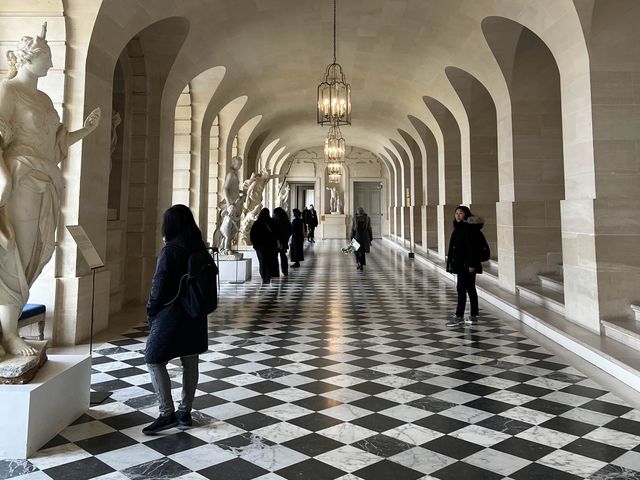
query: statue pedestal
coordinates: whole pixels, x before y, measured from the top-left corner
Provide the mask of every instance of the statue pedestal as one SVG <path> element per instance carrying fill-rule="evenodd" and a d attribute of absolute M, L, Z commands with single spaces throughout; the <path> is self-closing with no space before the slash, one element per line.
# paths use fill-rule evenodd
<path fill-rule="evenodd" d="M 247 281 L 251 280 L 251 276 L 252 262 L 251 258 L 242 258 L 237 260 L 233 259 L 226 259 L 220 256 L 219 263 L 219 277 L 221 281 Z"/>
<path fill-rule="evenodd" d="M 23 385 L 0 385 L 0 433 L 0 458 L 26 459 L 89 409 L 91 358 L 87 355 L 52 355 L 30 383 Z"/>
<path fill-rule="evenodd" d="M 324 220 L 321 222 L 322 228 L 322 239 L 338 239 L 345 240 L 347 237 L 347 226 L 346 224 L 347 216 L 343 214 L 331 213 L 333 214 L 323 215 Z"/>

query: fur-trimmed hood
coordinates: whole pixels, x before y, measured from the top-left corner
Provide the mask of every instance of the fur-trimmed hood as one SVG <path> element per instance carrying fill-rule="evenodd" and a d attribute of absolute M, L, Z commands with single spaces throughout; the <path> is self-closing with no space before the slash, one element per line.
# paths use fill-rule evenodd
<path fill-rule="evenodd" d="M 480 230 L 484 225 L 484 218 L 480 216 L 474 215 L 473 215 L 466 219 L 466 223 L 477 226 Z"/>

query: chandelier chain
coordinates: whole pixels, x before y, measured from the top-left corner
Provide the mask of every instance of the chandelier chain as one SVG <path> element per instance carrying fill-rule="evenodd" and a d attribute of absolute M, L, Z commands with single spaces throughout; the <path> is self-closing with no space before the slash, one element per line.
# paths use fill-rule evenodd
<path fill-rule="evenodd" d="M 334 0 L 333 3 L 333 62 L 335 65 L 336 61 L 336 1 L 338 0 Z"/>

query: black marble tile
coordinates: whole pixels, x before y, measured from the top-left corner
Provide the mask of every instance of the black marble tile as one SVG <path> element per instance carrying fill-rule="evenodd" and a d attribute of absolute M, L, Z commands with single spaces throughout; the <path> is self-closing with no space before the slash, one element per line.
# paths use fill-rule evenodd
<path fill-rule="evenodd" d="M 131 467 L 123 470 L 122 473 L 132 480 L 149 480 L 170 479 L 179 477 L 190 473 L 190 470 L 178 463 L 168 458 L 161 458 L 156 460 L 155 460 Z"/>
<path fill-rule="evenodd" d="M 433 397 L 425 396 L 427 397 L 420 398 L 407 403 L 407 405 L 411 406 L 432 412 L 437 413 L 441 412 L 448 409 L 456 406 L 456 404 L 449 402 Z"/>
<path fill-rule="evenodd" d="M 597 428 L 597 426 L 562 417 L 555 417 L 540 424 L 542 427 L 551 429 L 578 436 L 582 436 Z"/>
<path fill-rule="evenodd" d="M 236 385 L 220 380 L 214 380 L 209 382 L 199 383 L 197 389 L 204 392 L 209 393 L 213 393 L 219 391 L 228 390 L 226 389 L 236 388 Z M 236 372 L 236 376 L 240 374 L 240 372 Z"/>
<path fill-rule="evenodd" d="M 581 480 L 582 478 L 560 470 L 536 463 L 533 463 L 510 475 L 510 477 L 516 480 Z"/>
<path fill-rule="evenodd" d="M 8 479 L 24 475 L 38 471 L 36 467 L 27 460 L 19 459 L 0 459 L 0 480 Z"/>
<path fill-rule="evenodd" d="M 54 480 L 88 480 L 114 471 L 114 469 L 94 457 L 89 457 L 81 460 L 75 461 L 44 470 L 44 473 Z"/>
<path fill-rule="evenodd" d="M 318 460 L 312 458 L 292 465 L 276 471 L 276 474 L 288 480 L 332 480 L 345 475 L 345 472 Z"/>
<path fill-rule="evenodd" d="M 121 430 L 132 427 L 149 423 L 155 420 L 155 418 L 141 412 L 137 411 L 105 418 L 101 419 L 102 423 L 108 425 L 117 430 Z"/>
<path fill-rule="evenodd" d="M 627 433 L 638 436 L 640 436 L 640 422 L 629 419 L 622 418 L 618 418 L 613 420 L 605 425 L 604 426 L 611 429 Z"/>
<path fill-rule="evenodd" d="M 423 448 L 434 451 L 459 460 L 467 457 L 478 451 L 483 449 L 485 447 L 454 437 L 445 435 L 421 445 Z"/>
<path fill-rule="evenodd" d="M 538 398 L 522 405 L 522 407 L 528 408 L 550 414 L 555 415 L 560 415 L 564 413 L 573 408 L 572 406 L 548 400 Z"/>
<path fill-rule="evenodd" d="M 280 420 L 271 417 L 259 412 L 254 412 L 248 414 L 235 417 L 226 420 L 226 422 L 243 429 L 249 431 L 255 430 L 267 426 L 275 424 L 280 422 Z"/>
<path fill-rule="evenodd" d="M 414 447 L 413 445 L 389 436 L 383 434 L 379 434 L 359 441 L 352 444 L 352 446 L 384 458 L 390 457 L 399 453 L 410 449 Z"/>
<path fill-rule="evenodd" d="M 314 413 L 292 419 L 287 422 L 314 432 L 316 432 L 333 426 L 342 423 L 342 421 L 319 413 Z"/>
<path fill-rule="evenodd" d="M 564 450 L 608 463 L 612 462 L 626 452 L 624 449 L 583 438 L 580 438 L 561 448 Z M 640 470 L 640 462 L 638 466 Z"/>
<path fill-rule="evenodd" d="M 500 451 L 532 461 L 536 461 L 554 451 L 555 449 L 547 445 L 542 444 L 524 439 L 513 437 L 496 444 L 491 447 L 492 449 Z"/>
<path fill-rule="evenodd" d="M 134 445 L 138 443 L 130 437 L 119 432 L 112 432 L 107 434 L 89 438 L 75 442 L 77 446 L 94 455 L 98 455 L 110 451 L 115 450 L 129 446 Z"/>
<path fill-rule="evenodd" d="M 544 388 L 526 384 L 518 384 L 506 389 L 513 392 L 535 397 L 542 397 L 549 394 L 553 392 L 552 390 Z"/>
<path fill-rule="evenodd" d="M 447 434 L 468 426 L 468 423 L 458 420 L 437 414 L 436 414 L 411 422 L 414 424 L 443 433 Z"/>
<path fill-rule="evenodd" d="M 423 475 L 425 474 L 388 460 L 383 460 L 356 471 L 352 474 L 364 480 L 396 479 L 409 480 L 414 480 L 425 476 Z"/>
<path fill-rule="evenodd" d="M 637 470 L 610 464 L 604 467 L 590 476 L 588 480 L 640 480 L 640 464 Z"/>
<path fill-rule="evenodd" d="M 376 395 L 380 393 L 388 391 L 394 388 L 380 383 L 375 382 L 371 382 L 367 381 L 351 386 L 350 389 L 370 395 Z"/>
<path fill-rule="evenodd" d="M 214 395 L 204 394 L 206 395 L 199 395 L 195 397 L 192 407 L 199 410 L 205 409 L 210 407 L 219 405 L 227 403 L 227 401 L 218 397 Z"/>
<path fill-rule="evenodd" d="M 375 412 L 388 409 L 397 405 L 396 403 L 388 400 L 373 396 L 369 396 L 349 403 L 355 406 L 369 410 Z"/>
<path fill-rule="evenodd" d="M 439 479 L 462 479 L 485 480 L 498 480 L 503 478 L 503 476 L 493 472 L 459 461 L 434 472 L 430 475 Z"/>
<path fill-rule="evenodd" d="M 241 458 L 236 458 L 198 471 L 198 473 L 208 479 L 215 480 L 250 480 L 269 473 L 268 471 Z"/>
<path fill-rule="evenodd" d="M 336 400 L 329 398 L 321 396 L 313 396 L 293 402 L 294 404 L 310 410 L 317 411 L 323 410 L 343 404 Z"/>
<path fill-rule="evenodd" d="M 286 403 L 275 398 L 265 395 L 259 395 L 244 399 L 236 400 L 235 403 L 251 409 L 257 411 L 262 410 Z M 220 403 L 226 403 L 225 401 L 221 400 Z"/>
<path fill-rule="evenodd" d="M 172 429 L 170 430 L 166 430 L 165 432 L 174 434 L 167 434 L 144 443 L 144 445 L 155 450 L 164 455 L 167 456 L 204 445 L 204 441 L 185 432 L 175 433 L 172 433 L 177 431 Z"/>
<path fill-rule="evenodd" d="M 145 374 L 149 375 L 148 372 L 139 368 L 135 367 L 126 368 L 115 370 L 111 370 L 105 373 L 119 379 L 127 377 Z"/>
<path fill-rule="evenodd" d="M 400 420 L 378 413 L 374 413 L 366 416 L 354 419 L 350 423 L 378 432 L 384 432 L 404 424 L 404 422 Z"/>
<path fill-rule="evenodd" d="M 293 439 L 282 444 L 286 447 L 304 454 L 313 457 L 344 446 L 344 444 L 330 438 L 314 433 Z"/>
<path fill-rule="evenodd" d="M 428 383 L 422 382 L 417 382 L 402 387 L 402 390 L 410 391 L 411 392 L 426 396 L 446 390 L 447 389 L 438 385 L 433 385 Z"/>
<path fill-rule="evenodd" d="M 496 415 L 476 423 L 477 425 L 511 435 L 516 435 L 533 427 L 533 425 L 503 416 Z M 471 406 L 470 404 L 466 404 L 466 406 Z"/>

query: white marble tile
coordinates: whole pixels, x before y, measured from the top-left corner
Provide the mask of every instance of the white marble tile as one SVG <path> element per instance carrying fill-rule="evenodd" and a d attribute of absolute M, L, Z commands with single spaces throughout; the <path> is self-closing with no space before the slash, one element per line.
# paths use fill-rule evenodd
<path fill-rule="evenodd" d="M 410 368 L 398 365 L 384 364 L 380 365 L 375 365 L 369 368 L 372 370 L 389 375 L 394 375 L 405 372 Z"/>
<path fill-rule="evenodd" d="M 377 383 L 398 389 L 406 386 L 415 383 L 415 380 L 407 378 L 394 375 L 387 376 L 372 380 L 375 383 Z"/>
<path fill-rule="evenodd" d="M 293 402 L 314 396 L 312 393 L 299 389 L 292 387 L 274 391 L 265 394 L 269 396 L 285 402 Z"/>
<path fill-rule="evenodd" d="M 196 471 L 236 458 L 235 454 L 227 450 L 214 445 L 203 445 L 198 447 L 180 452 L 169 456 L 173 460 L 191 470 Z"/>
<path fill-rule="evenodd" d="M 494 415 L 493 414 L 485 411 L 479 410 L 469 407 L 462 405 L 457 405 L 457 406 L 450 408 L 439 413 L 440 415 L 459 420 L 469 423 L 473 424 L 481 421 Z"/>
<path fill-rule="evenodd" d="M 640 472 L 640 452 L 632 451 L 628 451 L 616 459 L 611 462 L 612 464 Z"/>
<path fill-rule="evenodd" d="M 127 388 L 118 389 L 113 391 L 110 398 L 118 402 L 123 402 L 133 398 L 149 394 L 150 392 L 147 390 L 137 386 L 125 387 Z M 147 375 L 147 384 L 149 380 Z"/>
<path fill-rule="evenodd" d="M 587 478 L 602 468 L 607 465 L 607 463 L 573 453 L 561 450 L 556 450 L 538 460 L 538 463 L 566 472 L 576 475 L 583 478 Z"/>
<path fill-rule="evenodd" d="M 346 422 L 372 414 L 370 411 L 353 405 L 347 404 L 342 404 L 326 409 L 322 410 L 320 413 Z M 402 409 L 407 408 L 403 406 Z"/>
<path fill-rule="evenodd" d="M 538 426 L 535 426 L 516 435 L 518 437 L 555 448 L 561 448 L 577 439 L 577 436 Z"/>
<path fill-rule="evenodd" d="M 451 433 L 450 436 L 462 439 L 474 444 L 481 445 L 485 447 L 489 447 L 509 438 L 510 438 L 510 435 L 499 432 L 476 425 L 470 425 Z"/>
<path fill-rule="evenodd" d="M 114 432 L 115 430 L 111 427 L 99 421 L 92 421 L 69 426 L 59 434 L 68 440 L 74 442 L 96 436 Z"/>
<path fill-rule="evenodd" d="M 351 444 L 363 439 L 376 435 L 377 435 L 377 432 L 349 423 L 342 423 L 317 432 L 322 435 L 346 444 Z"/>
<path fill-rule="evenodd" d="M 268 416 L 278 419 L 282 421 L 287 421 L 291 419 L 314 413 L 313 411 L 303 407 L 296 405 L 286 403 L 288 404 L 283 404 L 274 406 L 260 411 Z"/>
<path fill-rule="evenodd" d="M 560 415 L 562 417 L 595 425 L 602 426 L 610 422 L 617 417 L 590 410 L 579 408 L 574 408 Z"/>
<path fill-rule="evenodd" d="M 359 470 L 379 461 L 379 457 L 370 453 L 349 445 L 346 446 L 336 449 L 330 451 L 317 456 L 314 458 L 334 467 L 350 473 Z"/>
<path fill-rule="evenodd" d="M 265 370 L 269 368 L 268 366 L 261 364 L 253 362 L 248 362 L 250 363 L 245 363 L 237 365 L 230 366 L 231 369 L 236 370 L 240 372 L 248 373 L 257 372 L 261 370 Z"/>
<path fill-rule="evenodd" d="M 345 388 L 346 387 L 350 387 L 357 384 L 364 383 L 366 380 L 356 377 L 348 375 L 336 375 L 336 376 L 325 378 L 323 381 L 330 384 Z"/>
<path fill-rule="evenodd" d="M 535 425 L 541 424 L 554 417 L 554 415 L 520 406 L 518 406 L 501 413 L 502 416 L 515 419 L 524 422 Z"/>
<path fill-rule="evenodd" d="M 502 391 L 498 391 L 485 396 L 487 398 L 515 405 L 521 405 L 529 402 L 536 399 L 534 397 L 506 390 Z"/>
<path fill-rule="evenodd" d="M 36 452 L 29 460 L 34 466 L 41 470 L 43 470 L 71 462 L 77 461 L 91 456 L 90 454 L 76 445 L 71 443 L 69 443 Z"/>
<path fill-rule="evenodd" d="M 419 447 L 415 447 L 388 458 L 393 462 L 414 470 L 428 474 L 436 471 L 456 462 L 456 459 Z M 433 478 L 431 477 L 421 477 L 424 478 Z"/>
<path fill-rule="evenodd" d="M 377 394 L 376 397 L 399 403 L 403 404 L 408 403 L 415 400 L 423 398 L 423 395 L 406 390 L 398 389 L 393 389 Z"/>
<path fill-rule="evenodd" d="M 253 442 L 248 446 L 242 448 L 240 452 L 240 458 L 251 463 L 267 470 L 274 471 L 284 468 L 288 466 L 302 461 L 307 458 L 305 455 L 281 445 L 274 445 L 270 446 Z"/>
<path fill-rule="evenodd" d="M 345 403 L 349 403 L 369 396 L 367 394 L 353 390 L 345 388 L 341 388 L 329 392 L 323 393 L 321 396 L 335 400 Z"/>
<path fill-rule="evenodd" d="M 632 449 L 640 444 L 640 436 L 638 436 L 610 429 L 604 427 L 600 427 L 582 436 L 585 438 L 607 444 L 626 449 Z"/>
<path fill-rule="evenodd" d="M 429 429 L 425 427 L 415 425 L 408 423 L 410 424 L 405 424 L 384 432 L 385 435 L 400 441 L 413 445 L 421 445 L 442 436 L 443 434 L 437 431 Z"/>
<path fill-rule="evenodd" d="M 275 443 L 284 443 L 295 438 L 298 438 L 312 433 L 311 431 L 289 423 L 281 422 L 252 431 L 252 433 Z"/>
<path fill-rule="evenodd" d="M 246 373 L 242 374 L 223 378 L 225 382 L 238 386 L 248 385 L 260 382 L 265 380 L 259 376 L 255 374 Z"/>
<path fill-rule="evenodd" d="M 407 405 L 398 405 L 381 411 L 378 413 L 407 422 L 413 422 L 420 419 L 427 417 L 433 414 L 433 413 L 425 410 Z"/>
<path fill-rule="evenodd" d="M 100 460 L 116 470 L 123 470 L 130 467 L 152 461 L 163 457 L 163 455 L 155 450 L 142 444 L 139 444 L 111 451 L 95 456 Z"/>
<path fill-rule="evenodd" d="M 188 430 L 189 435 L 193 436 L 211 444 L 222 440 L 246 433 L 245 430 L 222 421 L 215 422 L 200 426 L 193 427 Z"/>
<path fill-rule="evenodd" d="M 465 458 L 463 462 L 471 464 L 489 471 L 498 473 L 504 476 L 507 476 L 523 468 L 531 463 L 530 461 L 522 458 L 499 451 L 488 448 L 479 451 L 470 456 Z"/>
<path fill-rule="evenodd" d="M 585 397 L 580 396 L 558 391 L 556 391 L 542 397 L 541 398 L 545 400 L 553 401 L 561 404 L 570 406 L 577 407 L 586 403 L 590 401 L 590 399 Z"/>
<path fill-rule="evenodd" d="M 294 387 L 305 384 L 310 383 L 310 378 L 302 375 L 296 374 L 288 374 L 290 375 L 285 375 L 271 379 L 271 381 L 290 387 Z"/>
<path fill-rule="evenodd" d="M 234 403 L 226 403 L 207 408 L 201 410 L 201 412 L 214 418 L 220 420 L 224 420 L 232 418 L 251 413 L 253 413 L 253 410 L 238 404 Z"/>
<path fill-rule="evenodd" d="M 454 388 L 460 385 L 464 384 L 468 382 L 450 377 L 444 376 L 438 376 L 425 380 L 426 384 L 438 386 L 449 389 Z"/>
<path fill-rule="evenodd" d="M 98 420 L 118 415 L 129 413 L 136 411 L 137 410 L 123 403 L 119 402 L 112 402 L 104 404 L 96 405 L 92 405 L 87 413 L 92 417 Z"/>

